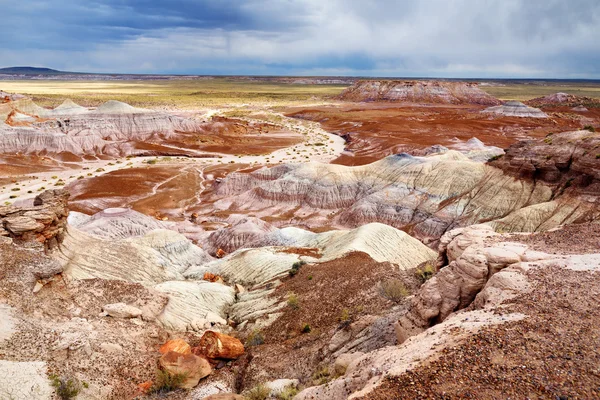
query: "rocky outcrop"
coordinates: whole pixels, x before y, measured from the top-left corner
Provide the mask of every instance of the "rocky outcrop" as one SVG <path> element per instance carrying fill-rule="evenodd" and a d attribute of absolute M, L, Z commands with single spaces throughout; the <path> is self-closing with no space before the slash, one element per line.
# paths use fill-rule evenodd
<path fill-rule="evenodd" d="M 415 103 L 462 104 L 497 105 L 501 102 L 479 88 L 477 83 L 465 82 L 435 81 L 403 81 L 363 80 L 357 82 L 352 86 L 343 91 L 338 98 L 342 100 L 351 101 L 411 102 Z"/>
<path fill-rule="evenodd" d="M 528 106 L 520 102 L 516 101 L 509 101 L 501 105 L 490 107 L 481 112 L 485 113 L 502 116 L 512 117 L 535 118 L 548 118 L 548 115 L 539 109 Z"/>
<path fill-rule="evenodd" d="M 544 139 L 520 141 L 508 148 L 505 155 L 489 163 L 518 178 L 541 182 L 553 188 L 557 193 L 567 189 L 582 194 L 596 196 L 600 195 L 600 137 L 600 133 L 586 130 L 551 134 Z"/>
<path fill-rule="evenodd" d="M 32 207 L 0 206 L 0 237 L 7 237 L 17 241 L 36 241 L 43 244 L 47 250 L 55 247 L 63 241 L 67 227 L 67 221 L 68 213 L 67 202 L 69 195 L 64 189 L 46 191 L 36 197 Z"/>

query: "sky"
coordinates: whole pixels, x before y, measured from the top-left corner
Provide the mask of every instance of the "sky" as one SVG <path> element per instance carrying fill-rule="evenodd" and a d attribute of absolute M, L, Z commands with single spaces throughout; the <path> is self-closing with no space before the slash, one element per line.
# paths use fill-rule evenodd
<path fill-rule="evenodd" d="M 116 73 L 259 75 L 303 75 L 486 78 L 579 78 L 600 79 L 600 0 L 268 0 L 0 0 L 2 19 L 0 26 L 0 66 L 37 66 L 69 71 Z"/>

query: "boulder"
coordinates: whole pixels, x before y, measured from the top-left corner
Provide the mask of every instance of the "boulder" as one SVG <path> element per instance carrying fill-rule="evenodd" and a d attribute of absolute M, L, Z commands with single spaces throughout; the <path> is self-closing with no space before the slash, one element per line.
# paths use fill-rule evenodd
<path fill-rule="evenodd" d="M 202 355 L 212 359 L 236 359 L 244 353 L 244 347 L 240 340 L 228 335 L 213 331 L 206 331 L 200 340 L 199 345 L 192 349 L 193 354 Z"/>
<path fill-rule="evenodd" d="M 212 368 L 206 358 L 193 354 L 183 354 L 171 351 L 162 356 L 159 360 L 159 366 L 164 370 L 170 374 L 184 374 L 186 378 L 182 385 L 182 388 L 187 389 L 191 389 L 198 385 L 199 381 L 203 378 L 211 374 Z"/>
<path fill-rule="evenodd" d="M 159 351 L 161 354 L 165 354 L 171 351 L 176 352 L 182 354 L 191 354 L 191 346 L 187 342 L 182 339 L 176 339 L 168 341 L 160 347 Z"/>

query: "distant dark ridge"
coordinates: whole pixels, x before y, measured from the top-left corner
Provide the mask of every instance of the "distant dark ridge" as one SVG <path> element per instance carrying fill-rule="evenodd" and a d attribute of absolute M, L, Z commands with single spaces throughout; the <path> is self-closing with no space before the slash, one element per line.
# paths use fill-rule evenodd
<path fill-rule="evenodd" d="M 65 72 L 52 69 L 48 68 L 44 68 L 24 66 L 20 66 L 16 67 L 0 68 L 0 74 L 13 74 L 36 75 L 52 75 L 65 74 L 69 74 L 69 72 Z"/>

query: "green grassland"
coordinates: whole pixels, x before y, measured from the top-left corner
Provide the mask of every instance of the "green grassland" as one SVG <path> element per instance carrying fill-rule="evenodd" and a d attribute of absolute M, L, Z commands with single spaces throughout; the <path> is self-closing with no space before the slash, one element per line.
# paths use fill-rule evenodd
<path fill-rule="evenodd" d="M 523 101 L 559 92 L 563 92 L 578 96 L 582 96 L 600 99 L 600 83 L 586 82 L 561 83 L 543 82 L 531 82 L 523 83 L 520 82 L 516 83 L 508 83 L 495 86 L 480 86 L 480 88 L 495 97 L 502 100 L 514 100 Z"/>
<path fill-rule="evenodd" d="M 33 80 L 13 81 L 0 81 L 0 90 L 31 96 L 38 104 L 48 107 L 55 107 L 68 98 L 84 106 L 96 106 L 109 100 L 119 100 L 135 106 L 151 108 L 170 107 L 180 109 L 192 109 L 204 107 L 217 107 L 290 106 L 327 101 L 340 93 L 348 85 L 295 84 L 271 81 L 258 81 L 229 77 L 155 80 L 140 81 L 136 80 L 100 81 Z M 526 82 L 497 82 L 489 86 L 480 86 L 483 90 L 502 100 L 518 100 L 522 101 L 558 92 L 564 92 L 580 96 L 600 98 L 600 84 L 592 82 L 552 82 L 528 81 Z"/>
<path fill-rule="evenodd" d="M 198 107 L 254 105 L 269 106 L 299 105 L 308 102 L 323 101 L 340 93 L 347 86 L 341 85 L 314 85 L 271 82 L 241 81 L 225 78 L 216 78 L 212 79 L 198 79 L 135 81 L 68 81 L 54 80 L 42 81 L 38 80 L 8 81 L 0 81 L 0 90 L 31 96 L 40 106 L 55 107 L 68 98 L 84 106 L 96 106 L 108 100 L 119 100 L 135 106 L 151 108 L 165 106 L 182 109 L 193 109 Z"/>

